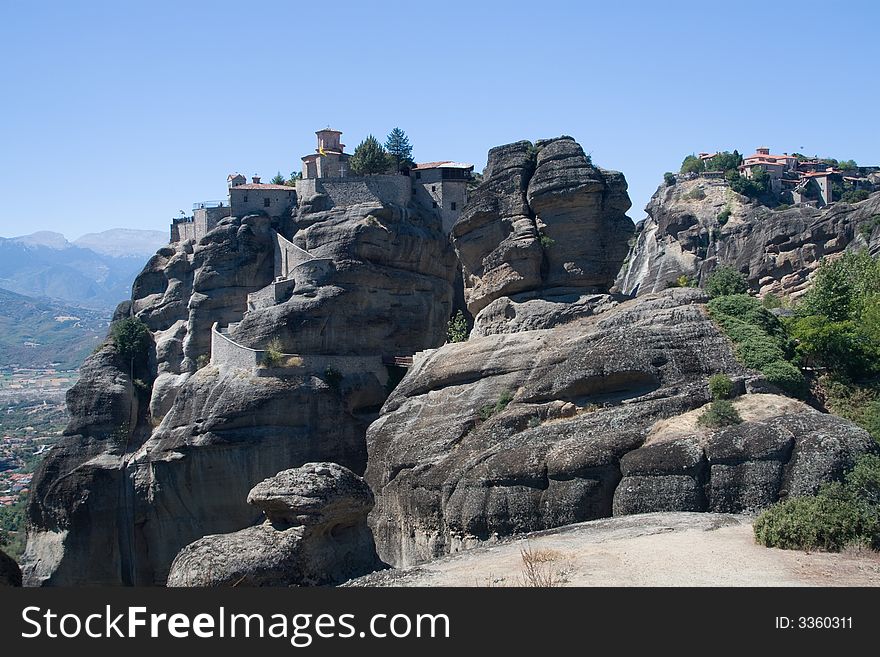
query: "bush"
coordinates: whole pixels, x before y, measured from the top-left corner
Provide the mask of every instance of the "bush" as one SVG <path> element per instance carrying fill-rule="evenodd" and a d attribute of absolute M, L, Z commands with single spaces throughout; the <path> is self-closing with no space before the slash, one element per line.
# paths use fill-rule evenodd
<path fill-rule="evenodd" d="M 857 379 L 872 373 L 877 367 L 877 348 L 871 341 L 865 340 L 861 328 L 853 321 L 832 321 L 823 315 L 811 315 L 795 319 L 789 323 L 792 336 L 797 340 L 797 352 L 805 365 L 829 369 L 853 379 Z"/>
<path fill-rule="evenodd" d="M 775 360 L 763 366 L 760 370 L 768 382 L 778 387 L 789 394 L 798 397 L 802 397 L 807 394 L 808 388 L 807 383 L 800 369 L 789 361 L 783 360 Z"/>
<path fill-rule="evenodd" d="M 817 495 L 791 498 L 775 505 L 763 513 L 755 522 L 754 529 L 756 540 L 765 546 L 794 549 L 838 551 L 850 545 L 866 545 L 880 550 L 880 456 L 869 454 L 860 457 L 853 468 L 846 475 L 843 483 L 837 482 L 823 485 Z"/>
<path fill-rule="evenodd" d="M 449 321 L 447 325 L 447 341 L 450 343 L 457 343 L 469 340 L 468 323 L 461 310 L 458 310 L 454 316 Z"/>
<path fill-rule="evenodd" d="M 683 198 L 687 200 L 701 200 L 705 199 L 706 195 L 704 190 L 700 187 L 695 187 L 694 189 L 684 195 Z"/>
<path fill-rule="evenodd" d="M 664 175 L 664 181 L 667 186 L 671 186 L 677 183 L 676 178 L 674 174 L 670 172 L 666 172 Z"/>
<path fill-rule="evenodd" d="M 540 232 L 539 241 L 541 245 L 545 250 L 555 244 L 555 240 L 554 240 L 545 234 Z"/>
<path fill-rule="evenodd" d="M 124 359 L 130 361 L 142 361 L 146 359 L 147 353 L 151 340 L 151 334 L 148 327 L 140 318 L 130 317 L 114 322 L 111 327 L 111 338 L 120 356 Z"/>
<path fill-rule="evenodd" d="M 733 212 L 728 208 L 724 208 L 717 216 L 717 220 L 720 226 L 726 224 L 730 217 Z"/>
<path fill-rule="evenodd" d="M 716 400 L 721 399 L 731 399 L 734 395 L 734 385 L 731 379 L 726 374 L 717 374 L 710 377 L 709 382 L 709 390 L 712 398 Z"/>
<path fill-rule="evenodd" d="M 710 404 L 708 409 L 697 419 L 697 425 L 714 429 L 739 424 L 743 421 L 731 402 L 726 399 L 717 399 Z"/>
<path fill-rule="evenodd" d="M 276 337 L 268 343 L 264 351 L 261 361 L 261 365 L 268 368 L 279 367 L 282 363 L 284 359 L 284 355 L 281 342 Z"/>
<path fill-rule="evenodd" d="M 696 287 L 696 282 L 690 279 L 690 277 L 686 274 L 681 274 L 675 281 L 671 281 L 667 283 L 667 288 L 691 288 Z"/>
<path fill-rule="evenodd" d="M 859 424 L 869 432 L 876 441 L 880 442 L 880 400 L 867 403 L 860 414 Z"/>
<path fill-rule="evenodd" d="M 766 309 L 770 310 L 784 307 L 783 306 L 783 302 L 778 296 L 771 292 L 768 292 L 763 296 L 762 301 L 762 306 Z"/>
<path fill-rule="evenodd" d="M 857 203 L 866 200 L 870 195 L 869 191 L 862 189 L 850 190 L 844 192 L 841 196 L 840 200 L 849 203 Z"/>
<path fill-rule="evenodd" d="M 708 277 L 706 282 L 705 289 L 709 297 L 713 299 L 719 297 L 746 293 L 749 288 L 748 283 L 744 276 L 734 268 L 729 266 L 721 266 L 714 270 Z"/>
<path fill-rule="evenodd" d="M 495 404 L 487 404 L 479 408 L 478 414 L 481 420 L 485 421 L 495 414 L 504 410 L 513 398 L 513 392 L 509 390 L 504 390 Z"/>

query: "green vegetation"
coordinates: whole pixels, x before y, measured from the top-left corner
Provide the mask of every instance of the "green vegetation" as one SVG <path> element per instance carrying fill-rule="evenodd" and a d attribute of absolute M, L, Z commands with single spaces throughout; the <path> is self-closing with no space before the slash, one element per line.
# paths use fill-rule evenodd
<path fill-rule="evenodd" d="M 723 296 L 730 295 L 743 294 L 747 292 L 749 288 L 747 280 L 739 271 L 732 267 L 728 266 L 722 266 L 717 268 L 708 276 L 705 287 L 705 291 L 712 299 Z"/>
<path fill-rule="evenodd" d="M 555 245 L 555 240 L 554 240 L 542 232 L 539 232 L 539 241 L 541 245 L 544 249 L 550 248 L 554 243 Z"/>
<path fill-rule="evenodd" d="M 699 173 L 705 170 L 705 162 L 693 154 L 692 154 L 685 157 L 680 168 L 680 174 Z"/>
<path fill-rule="evenodd" d="M 852 171 L 858 168 L 856 161 L 851 159 L 847 160 L 843 160 L 839 161 L 837 167 L 842 171 Z"/>
<path fill-rule="evenodd" d="M 488 404 L 481 407 L 478 412 L 479 420 L 486 421 L 495 414 L 504 410 L 513 398 L 513 392 L 510 390 L 504 390 L 495 404 Z"/>
<path fill-rule="evenodd" d="M 283 176 L 279 170 L 274 177 L 270 181 L 271 184 L 282 185 L 287 182 L 284 176 Z"/>
<path fill-rule="evenodd" d="M 849 203 L 857 203 L 865 200 L 871 195 L 866 189 L 852 189 L 850 190 L 844 191 L 840 198 L 841 201 Z"/>
<path fill-rule="evenodd" d="M 202 369 L 210 363 L 210 354 L 202 354 L 197 357 L 196 362 L 197 369 Z"/>
<path fill-rule="evenodd" d="M 736 170 L 740 164 L 742 164 L 743 158 L 736 149 L 732 153 L 727 151 L 720 152 L 708 160 L 705 165 L 706 171 L 722 171 L 726 172 L 732 170 Z"/>
<path fill-rule="evenodd" d="M 721 399 L 731 399 L 734 395 L 734 385 L 731 379 L 726 374 L 717 374 L 710 377 L 709 382 L 709 390 L 712 398 L 716 400 Z"/>
<path fill-rule="evenodd" d="M 26 510 L 26 496 L 21 496 L 17 502 L 10 506 L 0 507 L 0 547 L 14 559 L 19 560 L 24 551 L 26 540 L 25 524 Z"/>
<path fill-rule="evenodd" d="M 793 344 L 780 320 L 762 306 L 760 301 L 745 294 L 735 294 L 726 296 L 719 296 L 711 300 L 708 305 L 710 315 L 721 327 L 733 343 L 736 356 L 746 367 L 760 371 L 771 383 L 796 396 L 802 396 L 806 390 L 806 383 L 799 369 L 792 361 L 795 356 Z"/>
<path fill-rule="evenodd" d="M 763 296 L 762 301 L 762 306 L 766 309 L 770 310 L 784 307 L 783 300 L 772 292 L 768 292 Z"/>
<path fill-rule="evenodd" d="M 139 317 L 129 317 L 112 323 L 110 334 L 117 352 L 124 360 L 141 363 L 145 361 L 152 337 L 148 327 Z"/>
<path fill-rule="evenodd" d="M 725 207 L 717 216 L 716 218 L 719 225 L 725 225 L 729 219 L 732 213 L 729 207 Z"/>
<path fill-rule="evenodd" d="M 278 367 L 283 363 L 285 356 L 283 350 L 283 346 L 279 339 L 273 338 L 266 346 L 261 361 L 261 366 L 268 368 Z"/>
<path fill-rule="evenodd" d="M 859 232 L 865 241 L 869 241 L 873 233 L 878 226 L 880 226 L 880 215 L 875 215 L 866 221 L 860 224 L 859 228 Z"/>
<path fill-rule="evenodd" d="M 671 186 L 676 184 L 676 179 L 675 175 L 671 172 L 664 172 L 664 181 L 667 186 Z"/>
<path fill-rule="evenodd" d="M 380 143 L 373 135 L 368 135 L 356 148 L 349 161 L 352 172 L 358 175 L 368 175 L 385 173 L 390 168 L 390 160 L 388 154 Z"/>
<path fill-rule="evenodd" d="M 849 546 L 867 546 L 876 550 L 880 549 L 880 456 L 869 454 L 859 458 L 854 467 L 845 477 L 844 481 L 824 484 L 816 495 L 791 498 L 775 505 L 759 516 L 754 525 L 756 541 L 766 546 L 793 549 L 838 551 Z"/>
<path fill-rule="evenodd" d="M 770 182 L 769 175 L 763 167 L 757 166 L 751 167 L 751 178 L 741 175 L 738 170 L 734 169 L 727 171 L 725 178 L 733 191 L 751 198 L 756 198 L 765 195 L 770 189 Z"/>
<path fill-rule="evenodd" d="M 697 282 L 693 280 L 686 274 L 681 274 L 675 281 L 667 282 L 667 288 L 692 288 L 697 286 Z"/>
<path fill-rule="evenodd" d="M 385 144 L 385 148 L 389 156 L 394 163 L 396 172 L 400 172 L 404 168 L 410 168 L 414 163 L 412 159 L 412 147 L 405 132 L 396 126 L 388 135 Z"/>
<path fill-rule="evenodd" d="M 715 429 L 742 423 L 742 419 L 730 401 L 726 399 L 716 399 L 710 404 L 708 409 L 698 418 L 697 423 L 700 426 Z"/>
<path fill-rule="evenodd" d="M 704 190 L 700 187 L 696 187 L 689 192 L 683 195 L 683 198 L 689 200 L 701 200 L 705 199 L 706 195 Z"/>
<path fill-rule="evenodd" d="M 467 341 L 469 337 L 468 324 L 466 319 L 462 311 L 458 310 L 455 314 L 449 321 L 447 325 L 447 341 L 451 343 L 455 343 Z"/>
<path fill-rule="evenodd" d="M 324 380 L 331 388 L 337 392 L 341 391 L 341 384 L 343 377 L 341 373 L 330 366 L 325 369 L 324 376 Z"/>

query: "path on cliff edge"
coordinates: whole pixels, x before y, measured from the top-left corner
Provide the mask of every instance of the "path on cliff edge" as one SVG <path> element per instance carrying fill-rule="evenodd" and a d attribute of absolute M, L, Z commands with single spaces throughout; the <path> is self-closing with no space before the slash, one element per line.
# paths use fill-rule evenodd
<path fill-rule="evenodd" d="M 349 583 L 358 586 L 521 586 L 528 578 L 521 551 L 528 550 L 534 562 L 538 581 L 552 580 L 554 585 L 575 586 L 880 586 L 880 555 L 867 551 L 849 551 L 841 554 L 813 553 L 765 548 L 754 543 L 750 517 L 704 513 L 652 513 L 599 520 L 531 534 L 525 537 L 472 549 L 418 566 L 375 573 Z"/>

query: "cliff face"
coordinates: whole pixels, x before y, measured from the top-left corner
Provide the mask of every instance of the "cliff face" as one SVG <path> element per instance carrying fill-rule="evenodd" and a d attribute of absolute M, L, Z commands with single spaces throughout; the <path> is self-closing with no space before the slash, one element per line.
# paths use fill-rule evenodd
<path fill-rule="evenodd" d="M 149 327 L 152 340 L 146 365 L 133 373 L 109 342 L 87 361 L 67 400 L 72 417 L 64 437 L 37 471 L 29 510 L 30 530 L 24 572 L 29 585 L 162 584 L 179 549 L 205 535 L 236 531 L 254 524 L 260 513 L 245 502 L 250 488 L 267 477 L 308 462 L 332 461 L 362 473 L 366 462 L 364 434 L 387 395 L 388 372 L 380 363 L 385 355 L 407 355 L 442 343 L 451 306 L 455 258 L 436 217 L 413 209 L 375 203 L 333 209 L 319 197 L 306 199 L 294 215 L 279 221 L 260 216 L 227 219 L 198 243 L 186 242 L 159 250 L 134 283 L 132 300 L 120 306 L 116 317 L 137 316 Z M 275 253 L 279 235 L 309 251 L 310 263 L 296 271 L 297 280 L 277 302 L 271 286 L 276 273 Z M 272 367 L 258 367 L 248 347 L 264 348 L 271 339 L 290 355 Z M 212 352 L 212 335 L 251 359 L 251 366 Z M 226 337 L 211 333 L 216 322 Z"/>
<path fill-rule="evenodd" d="M 778 295 L 797 295 L 807 289 L 810 276 L 824 256 L 867 245 L 866 237 L 859 228 L 880 213 L 880 193 L 854 205 L 839 202 L 820 210 L 804 205 L 782 210 L 772 210 L 735 193 L 720 179 L 695 178 L 659 187 L 646 208 L 649 217 L 640 224 L 626 262 L 618 274 L 614 288 L 626 294 L 646 294 L 661 291 L 683 275 L 699 284 L 718 265 L 731 265 L 746 275 L 753 290 L 762 293 L 772 292 Z"/>

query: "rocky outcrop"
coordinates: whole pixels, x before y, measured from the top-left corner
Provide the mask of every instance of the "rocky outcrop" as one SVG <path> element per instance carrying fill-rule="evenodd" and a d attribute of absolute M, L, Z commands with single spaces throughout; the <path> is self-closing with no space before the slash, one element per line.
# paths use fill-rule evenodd
<path fill-rule="evenodd" d="M 0 587 L 20 587 L 22 584 L 22 575 L 17 562 L 0 549 Z"/>
<path fill-rule="evenodd" d="M 615 283 L 615 289 L 628 295 L 653 293 L 665 289 L 682 276 L 700 284 L 717 265 L 730 265 L 745 274 L 753 290 L 762 293 L 772 292 L 778 295 L 798 295 L 807 289 L 810 276 L 824 256 L 867 245 L 873 230 L 871 246 L 880 245 L 880 233 L 873 218 L 880 215 L 880 193 L 873 194 L 868 200 L 852 205 L 840 201 L 822 209 L 804 205 L 781 210 L 773 210 L 734 193 L 722 178 L 682 178 L 673 185 L 661 185 L 646 207 L 648 218 L 639 224 L 633 245 Z"/>
<path fill-rule="evenodd" d="M 474 192 L 452 232 L 452 238 L 464 273 L 465 297 L 469 310 L 475 315 L 493 300 L 523 292 L 541 290 L 544 297 L 582 292 L 605 292 L 610 287 L 626 251 L 626 242 L 634 229 L 626 213 L 630 206 L 623 174 L 594 167 L 578 144 L 568 136 L 532 143 L 524 141 L 490 149 L 483 182 Z"/>
<path fill-rule="evenodd" d="M 548 528 L 611 515 L 614 492 L 621 480 L 620 457 L 641 446 L 653 422 L 697 408 L 708 401 L 706 378 L 717 371 L 744 377 L 727 341 L 709 319 L 701 304 L 705 299 L 697 290 L 675 290 L 620 304 L 609 311 L 552 328 L 472 337 L 466 342 L 447 345 L 420 359 L 385 404 L 382 416 L 369 428 L 367 480 L 377 495 L 377 505 L 370 517 L 381 559 L 395 565 L 418 562 L 495 536 Z"/>
<path fill-rule="evenodd" d="M 333 461 L 362 474 L 366 463 L 365 432 L 387 396 L 388 374 L 381 357 L 407 355 L 442 343 L 451 308 L 455 258 L 437 216 L 410 208 L 373 203 L 331 208 L 309 201 L 287 218 L 273 219 L 260 215 L 226 219 L 197 243 L 189 241 L 160 249 L 134 283 L 132 300 L 120 305 L 116 319 L 134 315 L 146 323 L 153 339 L 143 368 L 132 375 L 109 344 L 88 362 L 69 400 L 72 418 L 63 438 L 36 474 L 29 511 L 30 529 L 24 569 L 28 585 L 148 585 L 164 583 L 173 558 L 183 547 L 204 536 L 248 528 L 259 519 L 259 511 L 245 502 L 250 487 L 281 470 L 316 461 Z M 324 265 L 298 282 L 279 303 L 248 310 L 248 296 L 266 291 L 276 275 L 275 250 L 279 233 Z M 271 339 L 294 355 L 277 367 L 244 366 L 239 362 L 210 362 L 212 327 L 216 322 L 240 347 L 265 347 Z M 370 357 L 370 365 L 338 366 L 339 359 Z"/>
<path fill-rule="evenodd" d="M 615 491 L 613 507 L 615 515 L 661 511 L 708 511 L 722 513 L 737 513 L 760 509 L 788 496 L 814 494 L 824 482 L 840 478 L 853 466 L 857 455 L 874 450 L 876 446 L 867 432 L 840 418 L 821 413 L 805 406 L 796 414 L 784 414 L 761 421 L 749 421 L 701 436 L 689 436 L 653 443 L 628 453 L 621 461 L 622 480 Z"/>
<path fill-rule="evenodd" d="M 185 547 L 174 560 L 168 579 L 168 586 L 295 586 L 336 584 L 381 568 L 366 520 L 367 514 L 373 506 L 373 495 L 363 479 L 335 463 L 308 463 L 302 467 L 285 471 L 258 484 L 248 494 L 247 502 L 263 512 L 266 520 L 261 524 L 228 534 L 206 536 Z"/>

